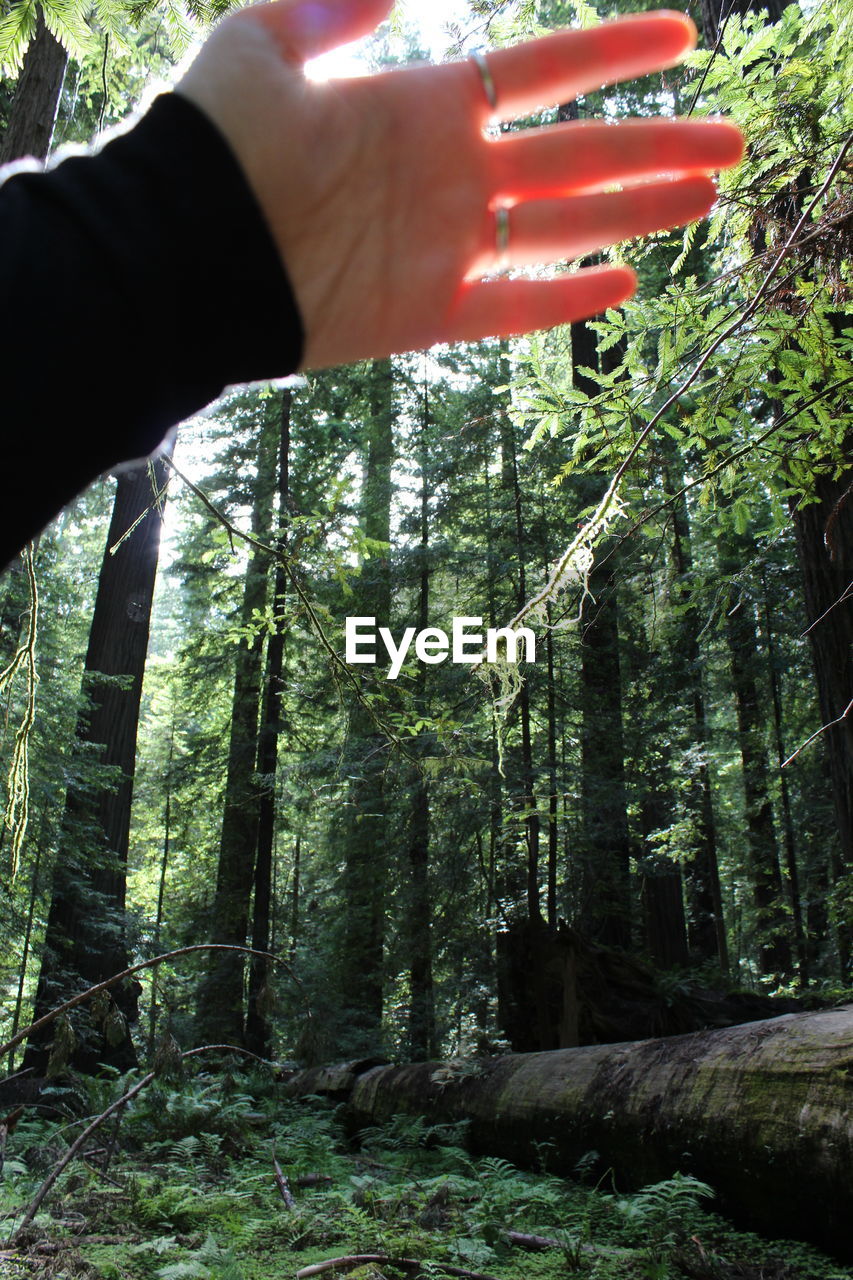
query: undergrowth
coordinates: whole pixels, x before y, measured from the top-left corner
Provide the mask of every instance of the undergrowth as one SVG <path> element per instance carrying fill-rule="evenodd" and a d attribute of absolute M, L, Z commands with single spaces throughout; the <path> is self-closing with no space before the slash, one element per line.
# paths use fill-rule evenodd
<path fill-rule="evenodd" d="M 465 1149 L 465 1125 L 430 1125 L 424 1118 L 400 1117 L 348 1140 L 338 1111 L 320 1098 L 297 1103 L 283 1099 L 271 1077 L 226 1075 L 197 1075 L 179 1084 L 156 1082 L 98 1134 L 85 1158 L 70 1165 L 13 1251 L 0 1255 L 0 1276 L 34 1275 L 59 1280 L 289 1280 L 304 1267 L 334 1259 L 368 1254 L 380 1260 L 340 1266 L 321 1274 L 362 1280 L 439 1279 L 448 1267 L 501 1280 L 821 1280 L 853 1280 L 853 1274 L 804 1245 L 738 1233 L 707 1209 L 712 1190 L 693 1178 L 679 1175 L 633 1194 L 620 1194 L 609 1179 L 592 1186 L 587 1171 L 595 1161 L 580 1162 L 575 1181 L 522 1171 L 499 1157 L 474 1158 Z M 11 1236 L 44 1176 L 76 1137 L 84 1120 L 26 1117 L 8 1140 L 0 1192 L 4 1236 Z M 96 1115 L 129 1084 L 109 1077 L 90 1086 L 89 1112 Z"/>

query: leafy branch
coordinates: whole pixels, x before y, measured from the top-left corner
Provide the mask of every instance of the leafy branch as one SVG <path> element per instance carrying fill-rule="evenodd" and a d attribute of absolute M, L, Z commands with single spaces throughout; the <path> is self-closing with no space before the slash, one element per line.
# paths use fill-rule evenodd
<path fill-rule="evenodd" d="M 655 412 L 643 428 L 620 464 L 591 517 L 586 521 L 561 557 L 544 587 L 521 607 L 508 625 L 515 628 L 532 615 L 540 616 L 544 606 L 572 580 L 579 578 L 586 584 L 591 566 L 590 550 L 610 524 L 622 511 L 621 489 L 624 478 L 662 418 L 694 384 L 717 350 L 754 316 L 786 259 L 799 243 L 800 234 L 817 206 L 829 190 L 843 165 L 853 141 L 853 134 L 849 134 L 845 139 L 824 181 L 802 213 L 768 271 L 754 296 L 724 330 L 709 344 L 690 373 Z"/>

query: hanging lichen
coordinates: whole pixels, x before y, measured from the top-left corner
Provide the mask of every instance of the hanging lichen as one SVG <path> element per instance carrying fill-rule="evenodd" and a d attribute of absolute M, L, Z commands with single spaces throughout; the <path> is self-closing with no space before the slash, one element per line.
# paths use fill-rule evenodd
<path fill-rule="evenodd" d="M 29 816 L 29 743 L 35 716 L 37 675 L 36 668 L 36 649 L 39 600 L 33 562 L 33 549 L 30 543 L 21 554 L 28 581 L 30 593 L 29 621 L 26 636 L 9 664 L 0 674 L 0 696 L 9 690 L 17 673 L 23 670 L 26 681 L 26 699 L 23 717 L 16 732 L 12 757 L 7 777 L 8 797 L 3 822 L 11 837 L 11 878 L 16 876 Z"/>
<path fill-rule="evenodd" d="M 544 587 L 520 609 L 507 625 L 509 629 L 516 629 L 524 623 L 533 623 L 546 628 L 552 626 L 548 614 L 549 605 L 568 588 L 580 588 L 581 595 L 576 618 L 580 618 L 582 606 L 589 595 L 589 578 L 594 564 L 595 548 L 614 522 L 624 514 L 625 506 L 619 493 L 622 476 L 621 472 L 616 475 L 589 519 L 582 524 L 577 534 L 556 563 Z M 476 674 L 488 687 L 497 718 L 497 747 L 499 773 L 504 776 L 504 754 L 506 730 L 511 709 L 522 687 L 523 679 L 519 664 L 509 661 L 507 656 L 475 667 Z"/>

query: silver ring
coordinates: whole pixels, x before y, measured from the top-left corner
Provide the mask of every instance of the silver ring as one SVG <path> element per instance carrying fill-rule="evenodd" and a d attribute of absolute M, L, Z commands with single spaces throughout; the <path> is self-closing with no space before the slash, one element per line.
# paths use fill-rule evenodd
<path fill-rule="evenodd" d="M 485 56 L 478 51 L 470 55 L 470 61 L 474 63 L 480 75 L 487 100 L 492 111 L 496 111 L 498 103 L 496 86 Z"/>
<path fill-rule="evenodd" d="M 502 205 L 495 210 L 496 251 L 497 255 L 498 267 L 502 269 L 508 266 L 510 239 L 510 209 Z"/>

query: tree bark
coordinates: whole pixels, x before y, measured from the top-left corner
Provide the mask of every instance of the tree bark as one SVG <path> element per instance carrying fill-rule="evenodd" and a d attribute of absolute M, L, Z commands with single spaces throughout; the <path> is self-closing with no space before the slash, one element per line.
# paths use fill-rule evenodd
<path fill-rule="evenodd" d="M 27 156 L 45 161 L 49 153 L 67 62 L 67 52 L 46 27 L 42 11 L 39 7 L 35 34 L 28 48 L 17 83 L 7 126 L 0 143 L 0 165 Z"/>
<path fill-rule="evenodd" d="M 737 718 L 745 803 L 745 821 L 749 860 L 748 870 L 757 920 L 756 930 L 761 974 L 777 982 L 790 977 L 792 970 L 789 924 L 784 911 L 784 896 L 764 734 L 764 710 L 766 692 L 761 688 L 762 666 L 759 655 L 754 603 L 746 587 L 738 583 L 740 593 L 728 602 L 725 621 Z M 734 576 L 750 561 L 752 549 L 748 543 L 729 534 L 721 547 L 721 571 Z"/>
<path fill-rule="evenodd" d="M 838 828 L 838 846 L 830 850 L 830 876 L 833 884 L 853 865 L 853 714 L 847 713 L 853 696 L 853 593 L 850 588 L 853 571 L 853 470 L 848 470 L 838 477 L 824 474 L 815 481 L 816 502 L 798 505 L 792 514 L 804 581 L 806 610 L 822 725 L 830 725 L 823 736 Z M 839 929 L 839 948 L 842 976 L 849 974 L 851 950 L 851 929 L 845 922 Z"/>
<path fill-rule="evenodd" d="M 762 569 L 762 583 L 764 626 L 772 698 L 774 741 L 779 768 L 779 787 L 781 807 L 783 845 L 785 853 L 785 866 L 794 932 L 794 944 L 800 983 L 804 987 L 809 986 L 808 955 L 803 919 L 800 879 L 790 791 L 784 764 L 788 754 L 784 747 L 780 674 L 774 638 L 773 618 L 766 576 Z"/>
<path fill-rule="evenodd" d="M 161 531 L 163 498 L 154 502 L 166 482 L 167 466 L 162 459 L 123 472 L 118 478 L 115 501 L 97 593 L 85 663 L 85 686 L 90 704 L 79 720 L 76 737 L 80 755 L 98 753 L 99 764 L 111 769 L 109 778 L 84 776 L 68 788 L 33 1019 L 43 1015 L 70 992 L 98 982 L 128 967 L 125 930 L 126 875 L 137 731 Z M 79 1042 L 71 1060 L 76 1070 L 93 1071 L 103 1062 L 124 1070 L 136 1063 L 136 1053 L 127 1031 L 113 1024 L 111 1043 L 104 1043 L 81 1024 Z M 23 1065 L 44 1075 L 49 1050 L 46 1040 L 35 1037 L 29 1044 Z M 114 993 L 115 1002 L 129 1023 L 137 1016 L 138 983 Z"/>
<path fill-rule="evenodd" d="M 549 1171 L 570 1175 L 580 1157 L 596 1150 L 601 1171 L 613 1168 L 620 1186 L 628 1189 L 666 1178 L 679 1171 L 699 1177 L 714 1186 L 725 1212 L 768 1234 L 797 1235 L 847 1259 L 853 1258 L 853 1183 L 848 1175 L 853 1157 L 853 1076 L 849 1070 L 853 1048 L 853 1005 L 839 1009 L 786 1016 L 721 1030 L 663 1039 L 501 1057 L 466 1064 L 464 1072 L 454 1072 L 453 1063 L 368 1067 L 358 1063 L 297 1073 L 286 1085 L 290 1094 L 328 1093 L 347 1102 L 354 1125 L 380 1124 L 399 1113 L 426 1115 L 434 1123 L 468 1120 L 473 1149 L 534 1166 L 542 1144 L 549 1143 Z"/>
<path fill-rule="evenodd" d="M 409 896 L 406 929 L 406 939 L 410 952 L 409 970 L 410 992 L 408 1016 L 409 1056 L 415 1061 L 429 1059 L 436 1051 L 436 1032 L 433 972 L 432 907 L 430 884 L 430 783 L 422 768 L 413 777 L 408 839 Z M 430 556 L 430 498 L 428 433 L 430 422 L 429 388 L 425 384 L 423 394 L 420 451 L 420 505 L 419 594 L 418 627 L 422 631 L 429 626 L 431 569 Z M 418 667 L 415 686 L 416 714 L 428 717 L 429 707 L 426 663 Z"/>
<path fill-rule="evenodd" d="M 699 959 L 716 961 L 723 972 L 729 969 L 728 948 L 722 901 L 711 780 L 707 757 L 709 735 L 700 640 L 701 623 L 690 597 L 694 568 L 690 522 L 686 498 L 684 494 L 673 506 L 672 531 L 672 556 L 677 578 L 673 586 L 673 601 L 683 607 L 679 628 L 678 650 L 684 664 L 687 692 L 692 705 L 693 739 L 699 762 L 690 788 L 690 801 L 694 816 L 696 846 L 692 857 L 684 870 L 689 911 L 688 944 Z M 668 480 L 667 487 L 671 492 L 673 486 Z"/>
<path fill-rule="evenodd" d="M 252 929 L 252 947 L 256 952 L 270 951 L 276 811 L 276 781 L 284 674 L 285 641 L 287 626 L 287 573 L 286 569 L 288 509 L 290 498 L 290 450 L 293 391 L 286 387 L 282 392 L 278 461 L 278 533 L 274 544 L 279 557 L 274 572 L 273 603 L 273 622 L 268 644 L 257 752 L 258 810 Z M 260 1057 L 269 1058 L 272 1052 L 272 1027 L 266 1012 L 265 994 L 269 994 L 272 975 L 270 961 L 256 955 L 250 961 L 245 1036 L 245 1047 Z"/>
<path fill-rule="evenodd" d="M 253 887 L 258 824 L 258 793 L 254 779 L 258 736 L 263 648 L 263 636 L 254 629 L 254 620 L 266 607 L 269 572 L 268 552 L 253 548 L 247 565 L 240 620 L 242 634 L 237 648 L 225 792 L 216 885 L 209 932 L 210 942 L 244 946 L 248 937 L 250 901 Z M 244 956 L 235 952 L 211 952 L 198 996 L 197 1035 L 202 1043 L 244 1043 Z M 261 427 L 251 531 L 256 540 L 268 536 L 275 483 L 279 423 L 270 415 Z"/>
<path fill-rule="evenodd" d="M 646 780 L 646 789 L 640 804 L 640 820 L 643 832 L 641 871 L 641 901 L 646 949 L 654 963 L 666 969 L 685 967 L 689 964 L 688 940 L 684 906 L 681 869 L 677 863 L 658 852 L 650 841 L 650 834 L 662 828 L 670 812 L 668 798 L 663 794 L 661 778 L 656 778 L 653 765 Z"/>
<path fill-rule="evenodd" d="M 516 803 L 523 814 L 527 858 L 525 874 L 526 909 L 528 919 L 537 923 L 541 918 L 541 900 L 539 877 L 540 824 L 535 791 L 535 778 L 531 724 L 530 674 L 523 681 L 516 700 L 521 731 L 521 766 L 518 779 L 522 794 L 516 797 Z M 527 601 L 526 569 L 529 552 L 524 516 L 524 502 L 519 478 L 516 429 L 508 413 L 509 395 L 504 391 L 498 401 L 502 480 L 512 511 L 512 542 L 517 568 L 515 608 L 521 609 Z M 508 384 L 511 380 L 507 342 L 501 342 L 500 375 Z M 538 1006 L 541 1002 L 541 992 L 537 992 L 534 999 Z"/>
<path fill-rule="evenodd" d="M 583 857 L 581 924 L 584 931 L 606 945 L 631 948 L 631 905 L 630 852 L 625 775 L 618 590 L 618 560 L 612 555 L 607 566 L 599 564 L 605 549 L 599 548 L 581 610 L 582 801 Z M 572 324 L 573 385 L 594 397 L 600 390 L 598 382 L 580 369 L 602 367 L 603 373 L 616 356 L 612 349 L 600 362 L 596 335 L 590 320 Z M 584 475 L 577 479 L 575 491 L 583 506 L 591 505 L 601 499 L 607 481 L 600 476 Z"/>
<path fill-rule="evenodd" d="M 345 1020 L 338 1037 L 351 1053 L 375 1053 L 382 1040 L 386 903 L 390 833 L 386 813 L 384 740 L 363 702 L 354 700 L 349 717 L 350 752 L 346 772 L 353 779 L 338 833 L 344 861 L 342 881 L 344 903 L 341 954 L 340 987 Z M 365 465 L 361 497 L 361 525 L 364 535 L 375 543 L 390 544 L 394 449 L 394 367 L 389 359 L 373 362 L 367 373 L 365 393 L 366 402 Z M 387 551 L 372 554 L 362 565 L 353 614 L 375 617 L 377 626 L 391 626 L 391 601 L 390 563 Z"/>

